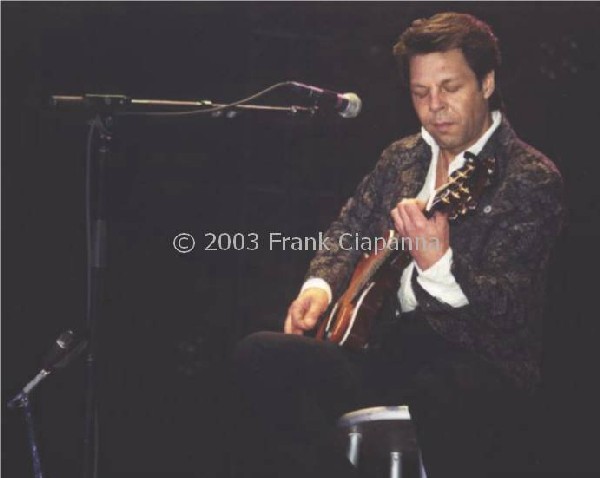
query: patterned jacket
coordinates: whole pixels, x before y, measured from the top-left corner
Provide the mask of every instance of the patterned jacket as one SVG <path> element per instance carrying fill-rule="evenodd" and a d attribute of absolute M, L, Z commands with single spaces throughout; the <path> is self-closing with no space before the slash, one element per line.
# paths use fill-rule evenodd
<path fill-rule="evenodd" d="M 496 169 L 492 183 L 484 192 L 475 211 L 466 217 L 450 223 L 450 245 L 453 250 L 452 272 L 469 301 L 467 306 L 455 309 L 438 300 L 419 287 L 415 287 L 418 309 L 432 328 L 448 340 L 476 353 L 499 368 L 519 386 L 530 391 L 535 389 L 540 380 L 541 344 L 541 327 L 548 263 L 552 246 L 561 229 L 563 214 L 562 179 L 554 164 L 542 154 L 518 138 L 505 118 L 481 151 L 479 158 L 496 157 Z M 372 172 L 365 177 L 327 232 L 329 250 L 320 250 L 311 263 L 307 276 L 324 278 L 331 286 L 335 298 L 344 290 L 362 251 L 355 248 L 340 247 L 339 237 L 344 233 L 366 237 L 382 236 L 392 226 L 390 211 L 400 199 L 416 197 L 424 182 L 431 157 L 431 149 L 418 134 L 397 141 L 386 149 Z"/>

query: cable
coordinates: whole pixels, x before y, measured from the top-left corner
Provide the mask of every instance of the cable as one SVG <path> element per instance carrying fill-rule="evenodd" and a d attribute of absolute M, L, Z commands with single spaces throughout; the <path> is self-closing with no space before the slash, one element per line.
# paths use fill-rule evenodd
<path fill-rule="evenodd" d="M 174 112 L 116 112 L 115 115 L 124 116 L 188 116 L 200 114 L 209 114 L 225 110 L 237 106 L 239 106 L 263 96 L 268 93 L 285 86 L 289 86 L 294 83 L 290 81 L 284 81 L 268 87 L 265 89 L 251 96 L 232 103 L 216 107 L 197 110 Z"/>

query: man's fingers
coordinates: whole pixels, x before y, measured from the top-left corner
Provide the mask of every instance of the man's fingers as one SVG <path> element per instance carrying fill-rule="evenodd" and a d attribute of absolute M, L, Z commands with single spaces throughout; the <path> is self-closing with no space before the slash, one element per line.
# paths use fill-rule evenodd
<path fill-rule="evenodd" d="M 424 229 L 427 223 L 427 219 L 424 215 L 416 201 L 411 203 L 407 203 L 402 209 L 407 216 L 411 224 L 417 229 Z"/>
<path fill-rule="evenodd" d="M 436 223 L 443 222 L 448 222 L 448 213 L 446 212 L 436 211 L 433 216 L 434 220 Z"/>
<path fill-rule="evenodd" d="M 292 318 L 290 314 L 287 315 L 284 325 L 284 332 L 285 334 L 289 334 L 302 335 L 303 333 L 302 329 L 301 329 L 294 325 L 293 319 Z"/>
<path fill-rule="evenodd" d="M 423 212 L 426 202 L 413 198 L 411 199 L 404 199 L 398 203 L 396 207 L 391 212 L 391 216 L 394 222 L 395 227 L 402 237 L 413 237 L 427 234 L 430 222 Z M 432 222 L 438 227 L 440 218 L 436 217 Z"/>
<path fill-rule="evenodd" d="M 302 334 L 306 328 L 304 323 L 307 306 L 309 305 L 306 300 L 302 299 L 296 299 L 291 305 L 289 309 L 290 325 L 289 329 L 291 334 Z"/>
<path fill-rule="evenodd" d="M 292 303 L 289 309 L 289 314 L 291 315 L 292 321 L 293 322 L 297 322 L 302 319 L 302 317 L 304 314 L 305 304 L 304 306 L 303 302 L 298 299 L 297 299 L 292 302 Z"/>
<path fill-rule="evenodd" d="M 397 208 L 398 212 L 403 224 L 404 229 L 403 234 L 405 236 L 412 236 L 414 229 L 414 225 L 411 220 L 410 216 L 406 213 L 406 204 L 400 204 Z"/>
<path fill-rule="evenodd" d="M 403 221 L 402 220 L 399 214 L 398 209 L 399 208 L 395 208 L 391 211 L 391 215 L 394 222 L 394 224 L 397 230 L 400 234 L 402 236 L 405 234 Z"/>
<path fill-rule="evenodd" d="M 407 206 L 408 205 L 413 205 L 415 206 L 422 211 L 425 209 L 426 203 L 426 202 L 416 198 L 406 198 L 401 200 L 398 204 L 399 205 Z"/>
<path fill-rule="evenodd" d="M 427 207 L 427 202 L 415 198 L 414 203 L 418 208 L 421 212 L 425 211 L 426 205 Z"/>
<path fill-rule="evenodd" d="M 303 330 L 310 330 L 315 326 L 318 319 L 322 312 L 320 303 L 314 300 L 313 300 L 304 316 L 303 320 L 301 325 L 300 325 Z"/>
<path fill-rule="evenodd" d="M 321 315 L 326 309 L 329 303 L 326 291 L 316 289 L 308 289 L 301 294 L 297 299 L 292 302 L 288 310 L 284 325 L 284 332 L 291 334 L 301 334 L 314 328 Z"/>

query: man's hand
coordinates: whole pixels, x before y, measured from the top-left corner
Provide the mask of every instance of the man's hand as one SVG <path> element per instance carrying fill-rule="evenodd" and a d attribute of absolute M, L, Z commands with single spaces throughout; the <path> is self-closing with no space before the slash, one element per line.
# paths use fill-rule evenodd
<path fill-rule="evenodd" d="M 318 319 L 327 308 L 329 304 L 329 299 L 327 293 L 323 290 L 319 288 L 313 288 L 312 287 L 303 291 L 290 305 L 284 326 L 284 333 L 300 335 L 314 328 Z"/>
<path fill-rule="evenodd" d="M 421 270 L 425 270 L 434 265 L 446 252 L 449 248 L 449 226 L 447 214 L 436 213 L 429 220 L 425 217 L 422 211 L 425 205 L 422 201 L 415 199 L 404 199 L 390 212 L 398 232 L 402 237 L 410 238 L 411 244 L 410 253 Z"/>

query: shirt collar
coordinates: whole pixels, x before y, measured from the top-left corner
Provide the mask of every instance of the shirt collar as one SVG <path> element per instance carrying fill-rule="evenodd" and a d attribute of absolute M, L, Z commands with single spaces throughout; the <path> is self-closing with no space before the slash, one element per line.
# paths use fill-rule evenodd
<path fill-rule="evenodd" d="M 484 134 L 471 146 L 457 155 L 455 158 L 462 158 L 465 151 L 469 151 L 475 155 L 479 154 L 491 136 L 500 124 L 503 116 L 499 110 L 496 110 L 491 113 L 492 119 L 492 124 Z M 422 139 L 430 146 L 435 153 L 434 156 L 435 158 L 439 149 L 439 146 L 429 132 L 422 126 L 421 131 Z"/>

